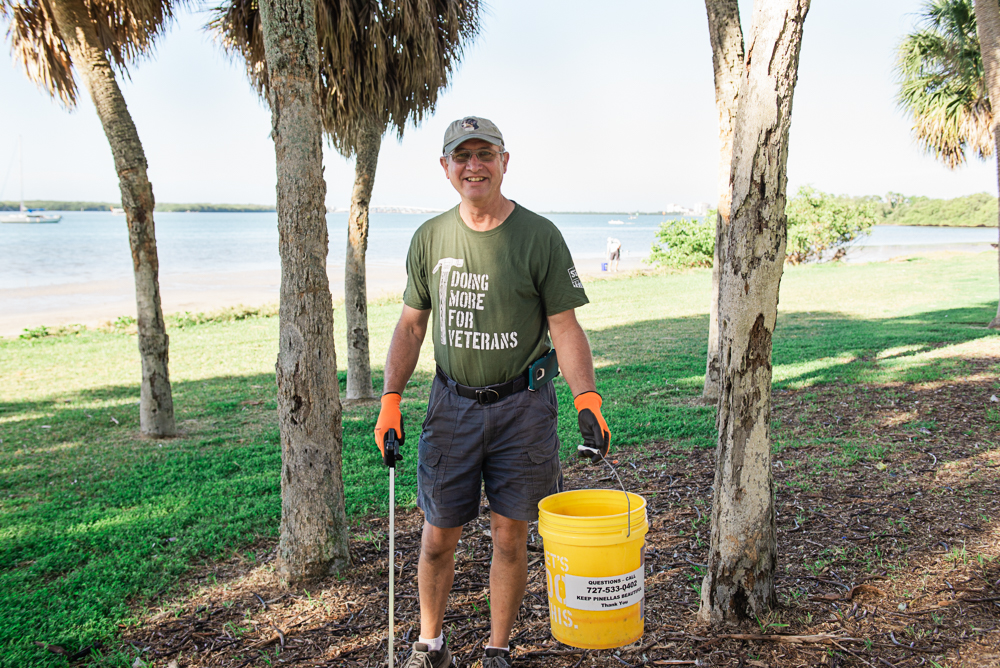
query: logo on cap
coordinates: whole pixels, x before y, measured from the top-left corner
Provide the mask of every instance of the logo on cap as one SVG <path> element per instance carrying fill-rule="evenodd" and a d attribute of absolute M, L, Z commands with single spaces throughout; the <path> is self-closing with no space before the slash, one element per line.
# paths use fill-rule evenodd
<path fill-rule="evenodd" d="M 467 118 L 462 121 L 461 127 L 467 131 L 475 130 L 479 130 L 479 125 L 476 119 L 472 118 Z"/>

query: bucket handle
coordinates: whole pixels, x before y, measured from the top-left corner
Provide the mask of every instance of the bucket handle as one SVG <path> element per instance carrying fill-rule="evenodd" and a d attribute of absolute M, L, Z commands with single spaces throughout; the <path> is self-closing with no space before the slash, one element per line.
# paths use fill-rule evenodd
<path fill-rule="evenodd" d="M 617 479 L 626 497 L 627 507 L 627 520 L 628 526 L 627 539 L 631 535 L 631 517 L 630 498 L 617 471 L 614 467 L 599 450 L 582 445 L 578 445 L 578 450 L 585 453 L 589 456 L 596 454 L 611 470 L 614 475 Z"/>

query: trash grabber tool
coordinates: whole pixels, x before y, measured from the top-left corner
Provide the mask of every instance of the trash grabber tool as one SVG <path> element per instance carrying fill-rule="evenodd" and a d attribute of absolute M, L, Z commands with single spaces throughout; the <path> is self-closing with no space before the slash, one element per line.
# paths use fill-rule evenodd
<path fill-rule="evenodd" d="M 396 435 L 395 429 L 389 429 L 386 433 L 384 439 L 384 463 L 389 469 L 389 493 L 390 497 L 389 514 L 389 592 L 388 625 L 388 667 L 393 668 L 394 662 L 394 539 L 395 471 L 396 460 L 401 460 L 400 445 Z"/>

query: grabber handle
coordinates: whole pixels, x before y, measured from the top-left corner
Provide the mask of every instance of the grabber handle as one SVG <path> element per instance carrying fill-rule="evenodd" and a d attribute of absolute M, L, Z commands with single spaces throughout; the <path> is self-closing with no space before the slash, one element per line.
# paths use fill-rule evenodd
<path fill-rule="evenodd" d="M 403 459 L 400 451 L 400 444 L 395 429 L 388 429 L 384 436 L 384 464 L 390 468 L 395 468 L 395 462 Z"/>

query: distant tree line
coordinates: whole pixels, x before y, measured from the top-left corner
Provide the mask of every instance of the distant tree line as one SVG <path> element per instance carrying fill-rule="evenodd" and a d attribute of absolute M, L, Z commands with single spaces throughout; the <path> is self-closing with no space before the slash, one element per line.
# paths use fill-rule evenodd
<path fill-rule="evenodd" d="M 155 211 L 160 212 L 272 212 L 276 210 L 274 205 L 230 204 L 182 203 L 160 203 L 155 205 Z M 106 202 L 87 202 L 65 201 L 34 200 L 24 202 L 29 209 L 42 209 L 58 211 L 109 211 L 122 205 Z M 19 209 L 20 203 L 16 202 L 5 201 L 0 203 L 0 211 L 15 211 Z"/>
<path fill-rule="evenodd" d="M 885 213 L 887 218 L 880 224 L 925 226 L 988 227 L 995 227 L 998 219 L 998 199 L 986 192 L 950 199 L 935 199 L 924 197 L 905 197 Z"/>
<path fill-rule="evenodd" d="M 873 196 L 863 197 L 838 197 L 839 200 L 853 202 L 871 201 L 879 204 L 884 217 L 876 224 L 924 226 L 994 227 L 998 214 L 997 199 L 985 192 L 952 199 L 936 199 L 919 196 L 907 196 L 897 193 L 889 193 L 884 197 Z M 156 212 L 272 212 L 276 210 L 274 205 L 187 203 L 159 203 L 154 207 Z M 24 202 L 28 208 L 58 211 L 108 211 L 121 205 L 107 202 L 91 202 L 34 200 Z M 17 211 L 20 202 L 0 201 L 0 211 Z M 548 212 L 553 213 L 579 213 L 597 215 L 623 215 L 627 212 Z M 661 212 L 639 212 L 638 215 L 659 215 Z M 715 213 L 711 213 L 707 218 L 714 218 Z M 712 266 L 710 262 L 703 266 Z"/>
<path fill-rule="evenodd" d="M 101 202 L 52 201 L 44 200 L 37 200 L 31 201 L 25 200 L 26 207 L 30 209 L 41 209 L 63 211 L 109 211 L 113 206 L 117 207 L 121 204 L 113 204 Z M 0 203 L 0 211 L 15 211 L 19 210 L 20 202 L 5 201 Z"/>
<path fill-rule="evenodd" d="M 155 205 L 155 211 L 162 212 L 270 212 L 276 211 L 275 205 L 227 204 L 211 204 L 201 203 L 185 204 L 181 203 L 177 204 L 165 203 Z"/>

